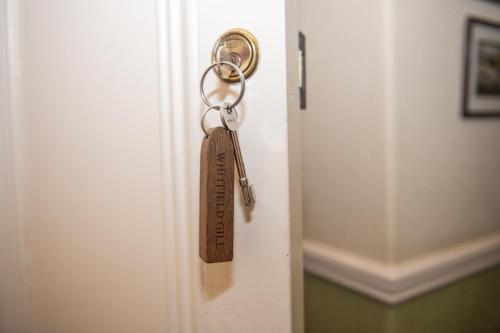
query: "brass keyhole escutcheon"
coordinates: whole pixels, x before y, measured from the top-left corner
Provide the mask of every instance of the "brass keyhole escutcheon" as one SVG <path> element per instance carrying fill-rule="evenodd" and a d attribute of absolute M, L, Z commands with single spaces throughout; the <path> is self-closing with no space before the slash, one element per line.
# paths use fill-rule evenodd
<path fill-rule="evenodd" d="M 221 60 L 231 62 L 240 67 L 246 79 L 250 77 L 254 72 L 258 64 L 260 54 L 258 41 L 254 35 L 248 31 L 243 29 L 237 28 L 225 32 L 217 41 L 214 46 L 212 54 L 212 62 L 214 63 Z M 220 78 L 228 82 L 234 83 L 240 81 L 238 73 L 228 66 L 220 65 L 222 66 L 214 68 L 215 71 Z"/>

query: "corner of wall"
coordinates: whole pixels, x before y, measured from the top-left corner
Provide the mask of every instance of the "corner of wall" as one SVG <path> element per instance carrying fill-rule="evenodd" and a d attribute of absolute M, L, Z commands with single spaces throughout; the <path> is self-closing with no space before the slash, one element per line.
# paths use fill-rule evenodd
<path fill-rule="evenodd" d="M 27 286 L 25 279 L 24 239 L 22 220 L 19 210 L 19 200 L 17 188 L 19 184 L 18 174 L 16 170 L 17 161 L 16 150 L 16 126 L 17 119 L 15 103 L 16 83 L 14 79 L 15 75 L 16 65 L 14 58 L 16 43 L 14 34 L 17 30 L 16 9 L 14 1 L 6 0 L 0 0 L 0 104 L 0 168 L 0 184 L 2 184 L 0 191 L 0 243 L 1 247 L 0 256 L 0 270 L 2 274 L 0 281 L 0 331 L 11 332 L 24 332 L 33 327 L 29 317 L 29 308 L 26 300 Z"/>
<path fill-rule="evenodd" d="M 396 211 L 397 207 L 396 178 L 397 167 L 396 162 L 396 148 L 395 143 L 396 137 L 395 133 L 396 127 L 396 95 L 395 72 L 395 15 L 394 0 L 382 0 L 382 7 L 383 13 L 382 17 L 383 33 L 383 64 L 384 78 L 383 82 L 384 88 L 384 146 L 385 180 L 385 212 L 386 234 L 386 263 L 393 263 L 395 260 L 395 248 L 397 233 Z"/>

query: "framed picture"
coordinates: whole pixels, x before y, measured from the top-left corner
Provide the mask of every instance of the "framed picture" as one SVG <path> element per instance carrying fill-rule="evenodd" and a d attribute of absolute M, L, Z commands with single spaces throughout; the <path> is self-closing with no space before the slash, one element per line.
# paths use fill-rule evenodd
<path fill-rule="evenodd" d="M 466 117 L 500 117 L 500 24 L 495 23 L 473 18 L 470 18 L 467 23 L 467 28 L 465 48 L 465 67 L 463 99 L 463 115 Z"/>

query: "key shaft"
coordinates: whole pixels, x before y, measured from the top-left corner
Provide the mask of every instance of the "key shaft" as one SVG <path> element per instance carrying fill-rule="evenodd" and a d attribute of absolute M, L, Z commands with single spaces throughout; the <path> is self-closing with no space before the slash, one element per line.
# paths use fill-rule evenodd
<path fill-rule="evenodd" d="M 233 142 L 237 171 L 238 169 L 240 187 L 241 187 L 244 199 L 245 206 L 249 207 L 253 207 L 255 203 L 254 193 L 253 192 L 252 185 L 250 185 L 247 177 L 240 146 L 239 141 L 238 135 L 236 130 L 232 130 L 230 131 L 232 142 Z"/>

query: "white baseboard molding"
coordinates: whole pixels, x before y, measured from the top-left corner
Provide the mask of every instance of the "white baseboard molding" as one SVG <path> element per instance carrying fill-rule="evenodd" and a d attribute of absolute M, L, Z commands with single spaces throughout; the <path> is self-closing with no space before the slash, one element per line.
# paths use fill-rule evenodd
<path fill-rule="evenodd" d="M 407 300 L 448 284 L 464 277 L 494 266 L 500 263 L 500 233 L 485 238 L 397 264 L 386 264 L 345 252 L 325 245 L 319 242 L 305 239 L 303 243 L 304 251 L 304 266 L 306 271 L 374 298 L 388 304 L 396 304 Z"/>

